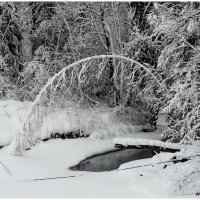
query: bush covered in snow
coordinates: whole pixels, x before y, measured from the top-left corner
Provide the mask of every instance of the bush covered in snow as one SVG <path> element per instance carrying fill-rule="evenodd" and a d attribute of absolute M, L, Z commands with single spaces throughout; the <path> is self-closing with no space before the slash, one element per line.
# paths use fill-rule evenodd
<path fill-rule="evenodd" d="M 81 130 L 83 135 L 89 135 L 93 138 L 105 138 L 134 133 L 142 130 L 142 128 L 149 124 L 149 114 L 144 111 L 143 110 L 144 114 L 140 113 L 140 118 L 132 118 L 133 113 L 137 113 L 139 112 L 138 108 L 133 109 L 130 108 L 123 111 L 118 107 L 114 108 L 99 107 L 95 109 L 87 108 L 84 109 L 79 106 L 74 106 L 76 105 L 69 102 L 65 105 L 69 105 L 67 109 L 55 107 L 55 108 L 50 110 L 43 118 L 43 122 L 40 129 L 35 133 L 35 137 L 39 139 L 46 139 L 51 137 L 51 134 L 59 133 L 59 134 L 72 132 Z M 10 100 L 8 101 L 0 101 L 0 125 L 1 129 L 0 140 L 0 146 L 8 145 L 10 143 L 15 139 L 17 133 L 20 132 L 22 125 L 25 120 L 33 102 L 28 101 L 24 102 Z"/>
<path fill-rule="evenodd" d="M 127 113 L 125 114 L 118 108 L 108 108 L 84 109 L 73 107 L 72 106 L 68 109 L 64 110 L 59 109 L 53 110 L 45 116 L 42 126 L 38 133 L 38 138 L 43 139 L 50 138 L 51 134 L 58 133 L 62 133 L 75 132 L 80 130 L 82 135 L 85 136 L 89 135 L 92 138 L 105 138 L 119 136 L 121 135 L 135 133 L 142 130 L 142 128 L 149 124 L 147 117 L 145 121 L 143 120 L 142 122 L 136 119 L 135 121 L 127 119 Z M 131 110 L 134 112 L 134 109 Z M 137 111 L 135 108 L 135 112 Z"/>

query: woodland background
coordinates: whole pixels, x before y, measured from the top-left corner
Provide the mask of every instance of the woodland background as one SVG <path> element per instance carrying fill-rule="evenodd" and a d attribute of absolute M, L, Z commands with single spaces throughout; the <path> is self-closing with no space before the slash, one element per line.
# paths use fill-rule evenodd
<path fill-rule="evenodd" d="M 147 68 L 158 80 L 163 87 L 158 87 L 154 80 L 149 79 L 146 71 L 140 68 L 126 67 L 123 71 L 123 90 L 119 86 L 122 81 L 122 69 L 117 68 L 112 59 L 106 62 L 106 71 L 101 74 L 101 67 L 94 68 L 86 71 L 84 79 L 81 84 L 84 92 L 92 99 L 110 107 L 117 107 L 123 105 L 125 111 L 139 105 L 149 111 L 152 115 L 151 124 L 154 129 L 158 113 L 162 113 L 168 115 L 169 125 L 164 135 L 169 141 L 190 143 L 200 138 L 200 32 L 200 2 L 194 2 L 0 2 L 0 99 L 11 99 L 23 101 L 28 100 L 33 101 L 47 81 L 51 77 L 68 65 L 84 58 L 96 55 L 122 55 L 137 61 Z M 94 81 L 100 72 L 101 76 L 98 84 Z"/>

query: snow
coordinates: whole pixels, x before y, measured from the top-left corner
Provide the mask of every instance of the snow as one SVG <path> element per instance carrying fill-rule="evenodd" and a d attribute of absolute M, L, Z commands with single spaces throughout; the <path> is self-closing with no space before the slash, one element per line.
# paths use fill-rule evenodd
<path fill-rule="evenodd" d="M 167 122 L 167 116 L 164 114 L 159 114 L 158 117 L 156 125 L 159 126 L 164 126 L 164 127 L 170 124 Z"/>
<path fill-rule="evenodd" d="M 43 198 L 61 197 L 70 198 L 87 198 L 91 197 L 96 198 L 106 198 L 144 197 L 167 197 L 169 193 L 158 193 L 156 188 L 147 193 L 143 193 L 146 180 L 141 180 L 141 186 L 137 186 L 137 181 L 141 178 L 137 176 L 133 178 L 129 176 L 125 176 L 118 171 L 96 173 L 92 172 L 71 171 L 67 168 L 77 164 L 82 160 L 90 156 L 108 151 L 114 150 L 113 139 L 106 136 L 106 132 L 102 134 L 103 130 L 93 129 L 92 137 L 67 140 L 56 139 L 45 142 L 40 141 L 30 150 L 25 152 L 23 156 L 18 157 L 11 154 L 14 144 L 11 143 L 25 118 L 32 102 L 0 101 L 1 120 L 0 121 L 0 137 L 1 145 L 11 144 L 5 147 L 0 150 L 0 162 L 8 168 L 12 175 L 11 177 L 0 163 L 0 197 L 3 198 Z M 46 117 L 42 129 L 37 137 L 46 137 L 50 132 L 76 129 L 77 121 L 67 121 L 65 113 L 59 111 L 53 113 Z M 111 114 L 103 112 L 100 117 L 110 132 L 116 130 L 116 122 L 111 119 Z M 160 139 L 160 132 L 150 134 L 137 132 L 138 131 L 136 126 L 135 134 L 131 133 L 127 135 L 122 134 L 120 137 L 122 138 L 126 136 L 135 138 L 139 137 Z M 77 176 L 73 178 L 48 180 L 42 181 L 22 181 L 31 179 L 44 178 L 59 177 L 62 176 Z M 121 131 L 126 126 L 118 122 L 118 127 L 121 126 Z M 136 182 L 132 183 L 134 179 Z M 4 136 L 5 140 L 3 141 Z"/>
<path fill-rule="evenodd" d="M 170 165 L 170 166 L 163 170 L 160 170 L 160 177 L 164 180 L 167 187 L 171 192 L 174 195 L 180 196 L 182 195 L 191 197 L 200 192 L 200 172 L 199 168 L 200 160 L 200 142 L 198 141 L 192 145 L 188 145 L 183 148 L 180 152 L 176 152 L 174 156 L 181 157 L 190 157 L 190 160 L 186 162 L 182 163 L 181 162 L 174 165 Z"/>
<path fill-rule="evenodd" d="M 7 101 L 0 101 L 0 146 L 8 145 L 13 139 L 20 128 L 21 124 L 25 118 L 27 113 L 28 108 L 29 108 L 32 103 L 32 102 L 25 101 L 27 102 L 21 102 L 9 100 Z"/>
<path fill-rule="evenodd" d="M 102 110 L 96 109 L 75 109 L 73 108 L 66 111 L 59 109 L 55 109 L 44 117 L 43 123 L 41 129 L 36 133 L 36 137 L 40 139 L 50 138 L 52 133 L 64 133 L 72 131 L 82 130 L 90 135 L 91 138 L 108 138 L 130 134 L 139 134 L 143 126 L 137 125 L 132 125 L 128 123 L 121 122 L 115 115 L 115 110 L 109 109 Z M 21 102 L 11 100 L 7 101 L 0 101 L 0 146 L 4 146 L 10 144 L 18 133 L 20 132 L 21 127 L 27 116 L 33 104 L 31 101 Z M 160 134 L 161 129 L 160 128 L 157 135 Z"/>
<path fill-rule="evenodd" d="M 120 142 L 127 145 L 132 144 L 140 145 L 142 144 L 157 145 L 165 147 L 176 148 L 181 146 L 174 144 L 164 144 L 159 140 L 162 130 L 161 126 L 156 132 L 148 133 L 144 133 L 138 132 L 139 128 L 128 134 L 113 133 L 121 126 L 121 130 L 125 129 L 130 130 L 125 124 L 116 123 L 116 121 L 111 118 L 111 114 L 107 112 L 101 113 L 100 117 L 111 134 L 107 137 L 107 133 L 105 129 L 95 128 L 89 138 L 69 139 L 64 140 L 56 139 L 45 142 L 40 141 L 30 150 L 23 155 L 19 157 L 11 155 L 13 147 L 12 141 L 20 129 L 21 125 L 25 118 L 32 102 L 0 101 L 0 146 L 4 145 L 8 145 L 0 150 L 0 197 L 5 198 L 106 198 L 165 198 L 181 196 L 179 185 L 181 186 L 184 194 L 194 194 L 199 192 L 200 179 L 199 166 L 200 158 L 195 158 L 185 163 L 176 163 L 170 162 L 159 164 L 159 162 L 171 160 L 174 156 L 181 157 L 199 154 L 199 144 L 188 146 L 183 146 L 180 152 L 172 153 L 161 153 L 156 155 L 151 159 L 147 159 L 134 161 L 121 165 L 119 169 L 109 172 L 97 172 L 71 171 L 67 168 L 77 164 L 82 160 L 92 155 L 114 150 L 112 135 L 119 137 L 114 140 L 114 144 Z M 73 122 L 66 118 L 66 114 L 61 111 L 56 111 L 45 118 L 42 130 L 38 133 L 38 137 L 47 137 L 50 132 L 70 130 L 74 128 L 80 127 L 76 120 Z M 65 176 L 76 176 L 69 178 L 57 179 L 38 181 L 32 181 L 29 179 L 35 179 L 59 177 Z M 143 165 L 148 164 L 148 166 L 131 169 L 124 168 Z M 84 120 L 91 119 L 91 114 L 83 115 L 90 117 Z M 192 172 L 196 172 L 188 179 Z M 9 175 L 8 170 L 13 174 Z"/>
<path fill-rule="evenodd" d="M 0 197 L 3 198 L 55 198 L 106 198 L 143 198 L 152 197 L 156 198 L 169 197 L 169 192 L 164 190 L 164 185 L 160 184 L 159 179 L 155 179 L 152 183 L 153 183 L 152 187 L 146 189 L 146 184 L 149 186 L 151 180 L 157 176 L 155 172 L 150 173 L 146 178 L 138 176 L 138 172 L 134 173 L 129 170 L 121 172 L 119 171 L 95 173 L 93 172 L 69 171 L 68 167 L 78 163 L 81 160 L 96 153 L 107 151 L 113 149 L 112 139 L 95 139 L 83 138 L 85 139 L 66 140 L 56 139 L 41 143 L 35 146 L 22 157 L 16 157 L 9 154 L 11 146 L 6 147 L 0 150 L 0 159 L 10 170 L 13 176 L 9 176 L 4 169 L 0 165 L 0 178 L 1 176 L 0 185 Z M 65 176 L 70 176 L 72 175 L 78 176 L 73 178 L 39 181 L 19 181 L 28 179 Z M 9 191 L 12 187 L 12 192 Z"/>
<path fill-rule="evenodd" d="M 138 125 L 131 125 L 128 123 L 124 123 L 118 120 L 113 110 L 100 111 L 101 110 L 75 109 L 74 110 L 68 111 L 59 110 L 55 110 L 47 115 L 44 119 L 44 121 L 40 131 L 38 132 L 37 137 L 41 139 L 50 138 L 51 133 L 65 133 L 73 131 L 81 130 L 85 133 L 89 134 L 90 138 L 97 139 L 111 138 L 115 136 L 121 137 L 126 136 L 131 136 L 133 134 L 142 135 L 141 131 L 144 126 Z M 162 127 L 152 136 L 151 132 L 149 135 L 151 137 L 155 137 L 160 138 L 160 132 L 162 132 Z M 148 134 L 144 134 L 147 136 L 148 138 Z"/>
<path fill-rule="evenodd" d="M 164 142 L 157 140 L 152 140 L 140 138 L 136 139 L 130 138 L 115 138 L 114 140 L 114 144 L 120 144 L 124 146 L 138 146 L 142 145 L 161 147 L 163 148 L 178 149 L 180 150 L 181 149 L 181 145 L 173 143 Z"/>

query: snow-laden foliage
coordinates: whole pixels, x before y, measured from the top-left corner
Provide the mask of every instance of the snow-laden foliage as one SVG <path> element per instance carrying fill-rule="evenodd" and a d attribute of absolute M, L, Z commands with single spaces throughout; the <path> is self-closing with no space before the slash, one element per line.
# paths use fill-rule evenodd
<path fill-rule="evenodd" d="M 156 116 L 161 110 L 168 114 L 171 122 L 168 131 L 164 136 L 174 141 L 198 139 L 199 124 L 198 109 L 199 82 L 198 78 L 199 74 L 199 2 L 57 2 L 25 2 L 21 3 L 4 2 L 0 3 L 0 39 L 0 64 L 1 69 L 0 74 L 4 83 L 1 93 L 1 97 L 23 100 L 34 100 L 37 95 L 49 78 L 53 76 L 64 67 L 78 60 L 95 55 L 106 55 L 117 54 L 126 56 L 143 64 L 162 83 L 165 93 L 157 85 L 149 83 L 145 70 L 140 68 L 133 70 L 131 66 L 124 67 L 124 83 L 121 89 L 118 83 L 121 78 L 112 79 L 116 72 L 121 73 L 119 68 L 116 64 L 109 61 L 100 79 L 102 84 L 95 83 L 95 76 L 90 77 L 84 89 L 87 94 L 91 90 L 90 98 L 105 99 L 109 105 L 115 105 L 119 106 L 122 102 L 126 106 L 132 107 L 135 100 L 143 104 Z M 135 79 L 134 83 L 129 82 L 130 78 Z M 191 70 L 191 84 L 188 78 L 190 74 Z M 90 70 L 91 75 L 95 72 L 96 65 L 94 71 Z M 102 87 L 107 89 L 103 94 Z M 134 92 L 130 90 L 126 88 L 134 88 Z M 191 100 L 185 101 L 186 97 Z"/>
<path fill-rule="evenodd" d="M 88 136 L 91 138 L 97 138 L 104 139 L 112 137 L 121 136 L 127 134 L 131 134 L 136 133 L 142 130 L 148 122 L 148 118 L 141 114 L 140 110 L 136 108 L 130 110 L 136 114 L 137 112 L 137 118 L 135 115 L 134 119 L 127 119 L 128 109 L 126 109 L 126 113 L 122 112 L 119 107 L 111 108 L 102 107 L 94 108 L 86 108 L 84 109 L 77 105 L 72 102 L 68 102 L 64 108 L 57 108 L 51 109 L 48 114 L 44 118 L 43 123 L 39 131 L 35 133 L 35 137 L 39 139 L 46 139 L 51 138 L 55 136 L 56 138 L 56 134 L 77 133 L 81 136 Z"/>
<path fill-rule="evenodd" d="M 80 134 L 79 137 L 86 134 L 93 138 L 99 138 L 104 139 L 108 138 L 127 134 L 129 135 L 133 133 L 141 132 L 141 130 L 144 126 L 143 124 L 148 123 L 148 117 L 141 113 L 141 107 L 130 108 L 125 110 L 124 112 L 120 112 L 119 107 L 111 108 L 88 108 L 84 109 L 79 106 L 74 105 L 74 103 L 70 101 L 66 103 L 67 109 L 60 108 L 56 107 L 52 108 L 48 114 L 44 118 L 42 126 L 40 130 L 35 133 L 35 137 L 40 140 L 52 138 L 56 137 L 57 134 L 66 134 L 71 132 Z M 8 100 L 4 101 L 0 101 L 0 125 L 1 129 L 0 138 L 0 146 L 5 146 L 9 144 L 14 141 L 16 134 L 20 131 L 21 125 L 26 118 L 31 105 L 33 102 L 29 101 L 21 102 L 19 101 Z"/>
<path fill-rule="evenodd" d="M 160 97 L 164 99 L 161 112 L 168 114 L 169 118 L 170 125 L 165 133 L 165 137 L 169 137 L 171 141 L 177 141 L 188 142 L 190 143 L 195 140 L 199 139 L 200 129 L 199 112 L 200 106 L 199 108 L 200 101 L 199 80 L 199 57 L 198 46 L 195 51 L 189 47 L 187 45 L 184 41 L 180 42 L 175 41 L 167 46 L 163 50 L 158 60 L 158 69 L 162 75 L 163 79 L 162 83 L 168 88 L 168 92 L 162 97 Z"/>
<path fill-rule="evenodd" d="M 40 92 L 33 104 L 27 118 L 24 123 L 21 132 L 18 134 L 16 142 L 16 154 L 20 154 L 22 150 L 29 148 L 33 145 L 37 138 L 35 138 L 35 133 L 40 130 L 43 123 L 43 119 L 51 109 L 56 107 L 66 109 L 66 113 L 70 108 L 69 101 L 75 105 L 83 108 L 94 107 L 116 107 L 116 93 L 115 88 L 118 88 L 119 92 L 118 100 L 120 103 L 120 109 L 123 111 L 132 92 L 135 92 L 135 87 L 140 79 L 134 79 L 134 75 L 138 68 L 143 69 L 139 75 L 144 77 L 149 76 L 149 84 L 162 86 L 156 77 L 151 72 L 148 68 L 133 60 L 122 56 L 112 55 L 103 55 L 101 56 L 96 56 L 83 59 L 72 64 L 66 67 L 49 79 L 49 80 Z M 114 84 L 114 88 L 109 84 L 110 80 L 108 77 L 110 76 L 109 65 L 115 62 L 116 67 L 112 77 Z M 128 69 L 132 71 L 131 76 L 125 73 Z M 86 131 L 85 134 L 89 134 Z"/>
<path fill-rule="evenodd" d="M 63 60 L 62 58 L 61 58 L 48 48 L 43 46 L 40 46 L 35 52 L 35 56 L 33 60 L 30 62 L 25 63 L 25 68 L 23 72 L 20 75 L 18 82 L 23 90 L 24 92 L 20 94 L 20 99 L 25 100 L 23 99 L 33 100 L 36 98 L 35 97 L 48 80 L 51 77 L 56 73 L 61 70 L 63 65 L 64 65 Z M 26 85 L 23 84 L 26 83 Z"/>
<path fill-rule="evenodd" d="M 199 77 L 200 73 L 199 68 L 199 43 L 198 41 L 199 33 L 198 29 L 200 21 L 199 16 L 199 4 L 191 3 L 177 3 L 173 4 L 168 2 L 166 3 L 154 3 L 155 11 L 150 13 L 148 18 L 149 22 L 153 28 L 153 34 L 167 45 L 161 50 L 159 57 L 157 59 L 157 72 L 161 76 L 162 84 L 166 86 L 167 91 L 163 96 L 156 95 L 157 99 L 160 99 L 159 108 L 160 112 L 167 113 L 169 117 L 169 125 L 164 137 L 169 138 L 171 141 L 192 143 L 192 141 L 199 139 L 200 130 L 199 111 L 199 98 L 200 94 L 199 87 Z"/>
<path fill-rule="evenodd" d="M 4 99 L 8 98 L 13 99 L 17 99 L 17 97 L 15 96 L 17 96 L 16 92 L 18 91 L 14 92 L 12 91 L 16 89 L 6 77 L 0 75 L 0 86 L 1 84 L 0 92 L 0 96 L 2 99 L 6 98 Z"/>

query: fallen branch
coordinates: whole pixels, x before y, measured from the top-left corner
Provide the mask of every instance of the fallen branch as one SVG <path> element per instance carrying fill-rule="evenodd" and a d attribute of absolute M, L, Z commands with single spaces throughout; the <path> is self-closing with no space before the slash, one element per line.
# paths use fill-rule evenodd
<path fill-rule="evenodd" d="M 8 167 L 2 162 L 0 160 L 0 163 L 6 172 L 11 176 L 12 176 L 12 174 Z"/>
<path fill-rule="evenodd" d="M 116 148 L 121 148 L 121 149 L 125 148 L 130 149 L 143 149 L 157 151 L 164 151 L 173 152 L 180 151 L 180 150 L 182 146 L 178 144 L 172 143 L 164 142 L 157 140 L 140 139 L 126 138 L 115 138 L 114 140 L 114 144 Z"/>
<path fill-rule="evenodd" d="M 65 176 L 55 177 L 39 178 L 34 179 L 20 180 L 17 181 L 21 181 L 23 182 L 26 181 L 24 182 L 29 181 L 37 181 L 52 180 L 59 179 L 74 178 L 80 176 L 84 176 L 82 175 L 73 175 L 69 176 Z"/>

